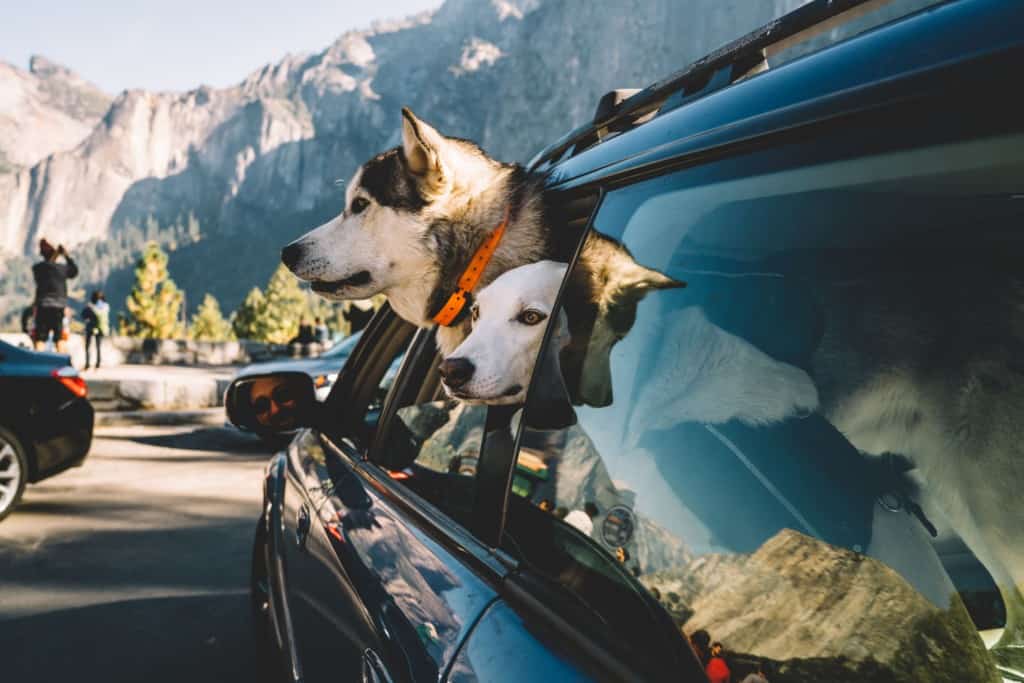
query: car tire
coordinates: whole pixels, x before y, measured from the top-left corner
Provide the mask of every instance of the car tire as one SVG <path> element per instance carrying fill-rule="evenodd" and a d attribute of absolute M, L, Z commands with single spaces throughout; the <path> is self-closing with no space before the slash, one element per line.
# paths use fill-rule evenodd
<path fill-rule="evenodd" d="M 28 464 L 24 448 L 18 438 L 8 429 L 0 426 L 0 520 L 4 519 L 14 508 L 22 497 L 29 474 Z"/>

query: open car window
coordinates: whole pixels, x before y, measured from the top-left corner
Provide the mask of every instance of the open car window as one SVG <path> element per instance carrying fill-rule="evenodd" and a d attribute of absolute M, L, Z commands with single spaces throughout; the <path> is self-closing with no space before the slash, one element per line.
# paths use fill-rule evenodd
<path fill-rule="evenodd" d="M 465 404 L 445 396 L 438 370 L 440 360 L 432 330 L 419 330 L 384 409 L 385 421 L 372 449 L 371 460 L 383 470 L 391 480 L 419 496 L 486 544 L 495 545 L 499 513 L 504 497 L 505 474 L 511 465 L 512 441 L 507 410 L 499 414 L 485 406 Z"/>

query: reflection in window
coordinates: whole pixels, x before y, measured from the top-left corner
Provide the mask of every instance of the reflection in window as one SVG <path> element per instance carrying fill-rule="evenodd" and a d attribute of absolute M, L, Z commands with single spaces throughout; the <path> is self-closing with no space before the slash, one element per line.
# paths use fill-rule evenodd
<path fill-rule="evenodd" d="M 392 478 L 408 486 L 454 519 L 468 526 L 472 516 L 477 465 L 481 450 L 487 413 L 486 406 L 469 406 L 443 397 L 439 386 L 434 400 L 398 408 L 387 434 L 387 442 L 382 449 L 389 457 L 388 469 Z M 436 372 L 427 381 L 437 385 Z"/>
<path fill-rule="evenodd" d="M 1024 205 L 1009 189 L 1024 176 L 1024 144 L 1016 138 L 901 153 L 728 182 L 720 177 L 743 169 L 724 162 L 631 186 L 608 195 L 587 248 L 606 255 L 621 241 L 627 272 L 652 272 L 688 287 L 643 286 L 640 296 L 623 296 L 614 273 L 588 278 L 587 307 L 567 293 L 565 303 L 574 339 L 560 356 L 566 388 L 576 404 L 576 424 L 558 429 L 530 429 L 535 394 L 528 401 L 509 525 L 508 548 L 579 596 L 619 638 L 628 639 L 637 622 L 618 620 L 600 592 L 568 579 L 566 564 L 595 565 L 585 554 L 600 552 L 624 571 L 605 575 L 658 601 L 710 669 L 725 665 L 736 680 L 762 667 L 773 681 L 928 680 L 940 675 L 951 680 L 997 681 L 996 663 L 1018 669 L 1024 613 L 1024 506 L 1015 505 L 1024 484 L 1023 371 L 1017 359 L 1024 344 L 1024 270 L 1020 239 Z M 545 514 L 559 532 L 528 524 L 531 533 L 570 533 L 586 541 L 584 548 L 526 536 L 522 519 Z M 765 161 L 782 165 L 800 157 L 790 148 Z M 578 555 L 553 562 L 544 554 Z M 701 173 L 719 179 L 704 187 Z"/>

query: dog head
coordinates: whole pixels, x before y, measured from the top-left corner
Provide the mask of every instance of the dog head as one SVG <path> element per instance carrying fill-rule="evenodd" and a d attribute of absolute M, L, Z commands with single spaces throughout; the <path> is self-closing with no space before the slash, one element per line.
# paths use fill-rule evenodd
<path fill-rule="evenodd" d="M 439 246 L 429 229 L 434 221 L 452 214 L 461 197 L 470 197 L 481 188 L 475 186 L 487 182 L 500 164 L 490 159 L 473 143 L 441 135 L 407 109 L 402 109 L 402 145 L 378 155 L 360 167 L 346 189 L 344 210 L 338 216 L 286 246 L 282 251 L 282 261 L 299 278 L 312 283 L 312 289 L 327 298 L 337 300 L 362 299 L 380 293 L 391 295 L 403 287 L 428 291 L 436 278 Z M 413 316 L 403 314 L 403 305 L 392 302 L 397 311 L 408 319 Z M 415 310 L 415 316 L 423 316 L 423 310 Z M 416 305 L 404 306 L 407 311 L 415 309 Z"/>
<path fill-rule="evenodd" d="M 564 309 L 569 313 L 570 340 L 562 354 L 561 363 L 567 385 L 575 402 L 597 407 L 609 406 L 613 399 L 610 359 L 611 349 L 633 328 L 639 303 L 650 293 L 656 290 L 685 287 L 686 283 L 672 278 L 637 263 L 625 247 L 600 233 L 590 233 L 584 246 L 582 264 L 574 269 L 571 282 L 567 286 Z"/>
<path fill-rule="evenodd" d="M 468 336 L 442 363 L 440 368 L 446 393 L 467 403 L 506 405 L 523 403 L 549 318 L 553 314 L 555 300 L 567 266 L 553 261 L 542 261 L 508 270 L 479 292 L 472 308 L 472 329 Z M 560 347 L 567 341 L 567 326 L 563 320 L 550 342 Z"/>

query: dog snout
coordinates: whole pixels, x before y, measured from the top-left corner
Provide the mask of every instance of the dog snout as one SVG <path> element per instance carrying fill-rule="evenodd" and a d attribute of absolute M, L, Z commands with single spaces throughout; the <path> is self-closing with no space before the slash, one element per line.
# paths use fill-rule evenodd
<path fill-rule="evenodd" d="M 292 242 L 283 248 L 281 252 L 281 260 L 288 268 L 293 270 L 302 258 L 304 249 L 302 245 L 297 242 Z"/>
<path fill-rule="evenodd" d="M 467 383 L 472 377 L 475 370 L 474 364 L 469 360 L 465 358 L 447 358 L 439 365 L 439 371 L 445 384 L 454 389 L 461 387 Z"/>

